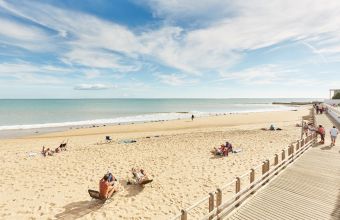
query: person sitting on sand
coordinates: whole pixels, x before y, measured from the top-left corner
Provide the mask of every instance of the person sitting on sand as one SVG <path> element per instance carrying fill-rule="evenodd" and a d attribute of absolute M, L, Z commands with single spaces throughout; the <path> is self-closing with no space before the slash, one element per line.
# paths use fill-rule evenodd
<path fill-rule="evenodd" d="M 108 181 L 111 182 L 116 181 L 117 182 L 118 181 L 116 177 L 112 175 L 113 174 L 109 171 L 108 170 L 107 174 L 109 177 Z"/>
<path fill-rule="evenodd" d="M 59 149 L 62 151 L 66 151 L 67 149 L 66 150 L 67 142 L 64 143 L 64 141 L 60 144 Z"/>
<path fill-rule="evenodd" d="M 118 191 L 118 187 L 116 183 L 116 181 L 113 181 L 109 182 L 109 174 L 105 174 L 103 178 L 100 180 L 99 185 L 99 194 L 101 199 L 106 199 L 110 198 L 113 194 L 114 192 Z"/>
<path fill-rule="evenodd" d="M 227 142 L 226 142 L 225 146 L 227 150 L 227 152 L 233 152 L 233 148 L 231 143 Z"/>
<path fill-rule="evenodd" d="M 136 168 L 132 168 L 132 171 L 131 169 L 133 176 L 134 180 L 135 178 L 136 184 L 139 184 L 149 179 L 147 174 L 146 173 L 144 169 L 139 169 L 137 170 Z"/>
<path fill-rule="evenodd" d="M 48 155 L 49 156 L 53 156 L 53 151 L 49 149 L 51 148 L 49 148 L 45 149 L 45 146 L 43 146 L 42 151 L 41 150 L 42 155 L 46 157 Z"/>

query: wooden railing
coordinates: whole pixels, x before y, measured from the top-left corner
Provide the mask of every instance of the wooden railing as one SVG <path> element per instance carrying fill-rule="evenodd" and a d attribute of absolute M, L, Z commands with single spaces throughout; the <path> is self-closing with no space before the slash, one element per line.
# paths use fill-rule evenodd
<path fill-rule="evenodd" d="M 328 112 L 327 112 L 336 122 L 340 124 L 340 111 L 338 107 L 334 107 L 330 105 L 326 104 L 327 108 L 328 108 Z"/>
<path fill-rule="evenodd" d="M 173 220 L 187 220 L 192 211 L 200 207 L 203 203 L 204 207 L 208 207 L 207 212 L 204 216 L 197 217 L 196 215 L 194 219 L 209 220 L 218 220 L 224 217 L 237 207 L 241 203 L 257 190 L 260 188 L 301 155 L 310 147 L 316 143 L 316 133 L 313 133 L 308 136 L 292 144 L 284 149 L 273 157 L 264 161 L 251 169 L 246 173 L 241 176 L 235 178 L 234 180 L 210 193 L 208 195 L 186 209 L 182 209 L 180 213 L 170 219 Z M 316 125 L 314 110 L 312 108 L 309 121 Z M 228 193 L 227 195 L 224 190 L 234 188 L 232 195 L 228 197 Z"/>

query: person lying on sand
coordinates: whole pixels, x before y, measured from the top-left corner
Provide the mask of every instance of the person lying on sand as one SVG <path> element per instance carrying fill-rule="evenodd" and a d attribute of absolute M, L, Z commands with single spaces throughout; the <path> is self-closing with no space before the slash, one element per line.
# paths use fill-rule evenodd
<path fill-rule="evenodd" d="M 55 148 L 54 152 L 56 153 L 60 153 L 61 151 L 60 145 L 59 147 Z"/>
<path fill-rule="evenodd" d="M 118 191 L 118 183 L 115 181 L 114 180 L 110 182 L 109 180 L 110 176 L 109 174 L 105 174 L 103 178 L 100 180 L 99 185 L 99 194 L 101 199 L 106 199 L 110 198 L 113 194 L 113 193 Z"/>
<path fill-rule="evenodd" d="M 50 148 L 45 149 L 45 146 L 43 146 L 42 151 L 41 150 L 42 155 L 46 157 L 48 155 L 49 156 L 53 156 L 53 152 L 54 153 L 51 149 L 50 151 Z"/>
<path fill-rule="evenodd" d="M 214 147 L 214 149 L 215 150 L 211 151 L 214 155 L 221 156 L 225 156 L 226 150 L 225 146 L 223 145 L 222 145 L 218 148 Z"/>
<path fill-rule="evenodd" d="M 140 169 L 132 168 L 131 173 L 132 171 L 133 177 L 134 181 L 135 179 L 135 184 L 140 184 L 145 181 L 148 180 L 149 180 L 149 178 L 147 174 L 144 169 Z M 128 184 L 132 184 L 132 183 L 129 179 Z"/>
<path fill-rule="evenodd" d="M 281 128 L 277 128 L 275 125 L 271 124 L 268 130 L 268 128 L 261 128 L 261 130 L 268 131 L 283 130 Z"/>
<path fill-rule="evenodd" d="M 230 152 L 234 152 L 233 151 L 232 145 L 228 142 L 227 141 L 225 145 L 221 145 L 219 148 L 215 148 L 214 146 L 214 150 L 211 152 L 214 153 L 215 155 L 222 156 L 228 156 L 229 151 Z"/>

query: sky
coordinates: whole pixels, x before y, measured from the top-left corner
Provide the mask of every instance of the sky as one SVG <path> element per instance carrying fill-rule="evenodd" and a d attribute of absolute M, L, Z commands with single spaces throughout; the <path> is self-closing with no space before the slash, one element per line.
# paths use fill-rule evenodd
<path fill-rule="evenodd" d="M 32 1 L 22 0 L 0 0 L 0 98 L 262 98 L 328 98 L 330 88 L 340 88 L 340 0 L 319 1 L 307 0 L 248 0 L 124 0 L 38 0 Z"/>

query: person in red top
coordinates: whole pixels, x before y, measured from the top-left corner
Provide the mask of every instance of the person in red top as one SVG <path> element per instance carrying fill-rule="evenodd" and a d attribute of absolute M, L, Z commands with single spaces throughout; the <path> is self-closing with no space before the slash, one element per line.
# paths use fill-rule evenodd
<path fill-rule="evenodd" d="M 320 124 L 317 132 L 319 135 L 320 133 L 321 141 L 318 143 L 323 144 L 324 144 L 325 140 L 325 130 L 323 126 L 321 125 Z"/>
<path fill-rule="evenodd" d="M 115 181 L 109 182 L 109 175 L 107 174 L 100 180 L 99 185 L 99 192 L 101 199 L 106 199 L 110 198 L 113 194 L 114 192 L 118 191 L 117 185 L 116 187 L 115 185 Z"/>

